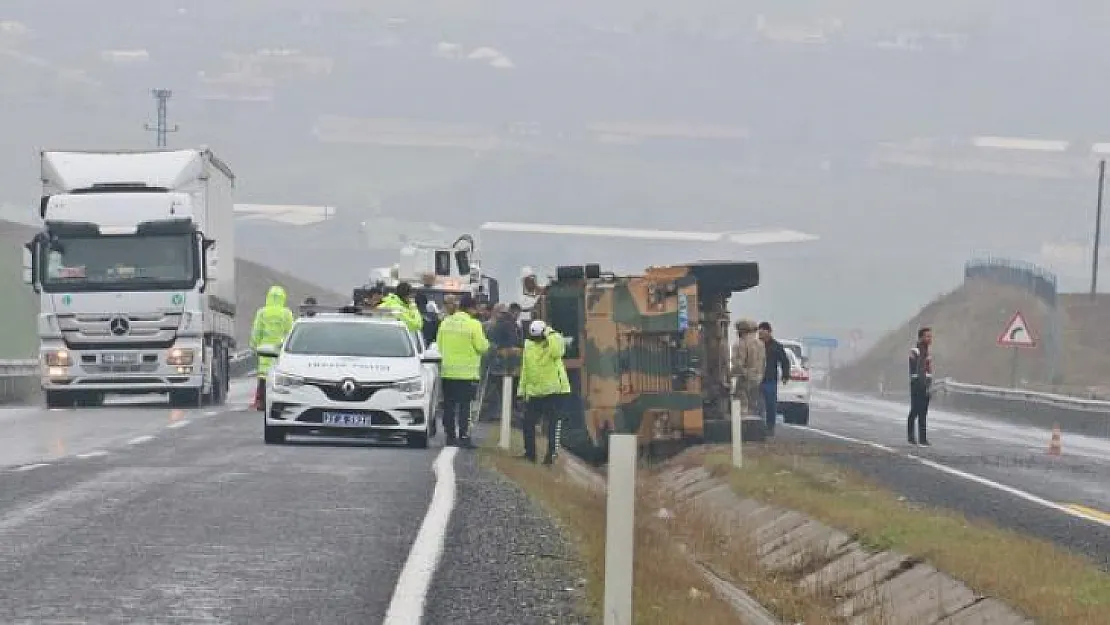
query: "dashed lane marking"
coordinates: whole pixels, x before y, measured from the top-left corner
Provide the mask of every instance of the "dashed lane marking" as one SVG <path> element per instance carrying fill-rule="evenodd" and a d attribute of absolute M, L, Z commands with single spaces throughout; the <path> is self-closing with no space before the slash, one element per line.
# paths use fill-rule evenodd
<path fill-rule="evenodd" d="M 1110 515 L 1075 506 L 1064 505 L 1044 499 L 1026 491 L 1013 487 L 912 454 L 900 452 L 889 447 L 873 442 L 841 435 L 808 426 L 786 426 L 824 436 L 874 448 L 917 462 L 922 465 L 961 479 L 975 483 L 1013 496 L 1034 504 L 1108 527 L 1110 527 Z"/>
<path fill-rule="evenodd" d="M 132 439 L 127 442 L 128 445 L 136 445 L 140 444 L 154 440 L 155 436 L 146 435 L 144 436 L 140 436 Z"/>
<path fill-rule="evenodd" d="M 189 421 L 185 420 L 177 421 L 165 426 L 169 429 L 178 429 L 188 425 Z"/>
<path fill-rule="evenodd" d="M 81 459 L 86 459 L 107 456 L 108 452 L 100 450 L 79 454 L 74 457 Z"/>
<path fill-rule="evenodd" d="M 15 471 L 22 472 L 30 471 L 42 467 L 51 466 L 47 463 L 35 463 L 21 466 L 16 468 Z"/>
<path fill-rule="evenodd" d="M 208 411 L 204 413 L 205 418 L 206 417 L 211 417 L 220 414 L 220 412 L 218 411 Z"/>

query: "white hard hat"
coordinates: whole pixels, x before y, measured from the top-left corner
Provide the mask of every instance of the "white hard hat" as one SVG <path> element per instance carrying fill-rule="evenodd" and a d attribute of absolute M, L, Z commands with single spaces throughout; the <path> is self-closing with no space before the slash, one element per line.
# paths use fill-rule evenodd
<path fill-rule="evenodd" d="M 547 327 L 544 321 L 540 320 L 535 320 L 530 323 L 528 330 L 530 336 L 535 337 L 539 337 L 543 335 Z"/>

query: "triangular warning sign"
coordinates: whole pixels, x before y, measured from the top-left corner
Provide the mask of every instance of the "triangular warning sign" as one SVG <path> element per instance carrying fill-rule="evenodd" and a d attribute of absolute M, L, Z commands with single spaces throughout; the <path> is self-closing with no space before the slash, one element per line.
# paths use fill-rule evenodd
<path fill-rule="evenodd" d="M 1004 331 L 999 336 L 997 340 L 998 345 L 1006 347 L 1020 347 L 1031 348 L 1036 347 L 1037 342 L 1023 316 L 1020 312 L 1016 312 L 1007 325 Z"/>

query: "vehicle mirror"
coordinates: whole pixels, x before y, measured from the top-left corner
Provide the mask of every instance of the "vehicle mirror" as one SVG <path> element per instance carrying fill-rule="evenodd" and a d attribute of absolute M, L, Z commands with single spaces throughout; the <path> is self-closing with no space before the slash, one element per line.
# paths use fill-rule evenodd
<path fill-rule="evenodd" d="M 45 219 L 45 214 L 46 214 L 49 201 L 50 197 L 49 195 L 44 195 L 40 197 L 40 205 L 39 210 L 40 218 Z"/>
<path fill-rule="evenodd" d="M 219 265 L 219 254 L 214 240 L 207 239 L 204 241 L 205 249 L 204 255 L 206 271 L 205 272 L 205 278 L 206 282 L 212 282 L 216 281 L 216 271 Z"/>
<path fill-rule="evenodd" d="M 261 345 L 254 350 L 257 355 L 261 357 L 268 357 L 275 358 L 280 355 L 280 347 L 273 345 Z"/>
<path fill-rule="evenodd" d="M 28 243 L 23 249 L 22 270 L 22 277 L 24 284 L 30 285 L 34 285 L 34 255 L 32 251 L 32 243 Z"/>

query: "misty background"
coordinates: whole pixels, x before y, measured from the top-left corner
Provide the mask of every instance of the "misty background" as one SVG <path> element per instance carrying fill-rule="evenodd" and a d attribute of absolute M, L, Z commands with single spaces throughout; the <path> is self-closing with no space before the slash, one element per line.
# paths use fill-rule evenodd
<path fill-rule="evenodd" d="M 1063 291 L 1087 287 L 1098 161 L 1110 99 L 1104 38 L 1110 23 L 1110 5 L 1092 1 L 975 0 L 920 3 L 868 0 L 778 2 L 705 0 L 672 3 L 644 0 L 370 2 L 331 0 L 3 0 L 0 23 L 0 215 L 27 220 L 37 203 L 38 149 L 153 147 L 154 88 L 170 88 L 170 147 L 209 146 L 237 172 L 239 202 L 335 206 L 334 218 L 307 227 L 241 220 L 238 247 L 243 256 L 342 292 L 365 280 L 373 267 L 395 262 L 401 234 L 451 238 L 486 221 L 525 221 L 685 230 L 795 229 L 822 237 L 817 242 L 738 249 L 586 240 L 516 239 L 506 233 L 483 237 L 482 259 L 511 297 L 521 268 L 600 262 L 617 271 L 638 271 L 647 265 L 726 257 L 760 260 L 764 284 L 733 303 L 734 313 L 774 321 L 782 335 L 862 336 L 861 348 L 898 325 L 929 300 L 959 284 L 965 260 L 991 254 L 1040 263 L 1059 274 Z"/>

